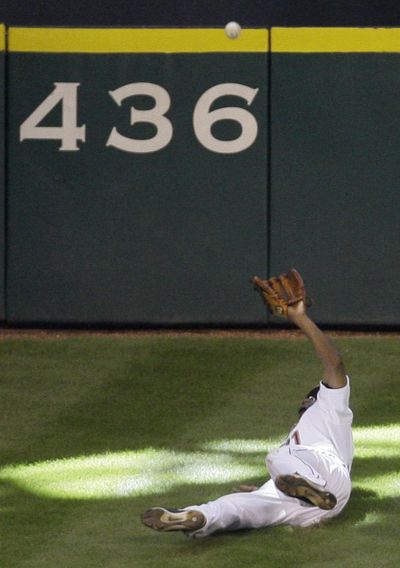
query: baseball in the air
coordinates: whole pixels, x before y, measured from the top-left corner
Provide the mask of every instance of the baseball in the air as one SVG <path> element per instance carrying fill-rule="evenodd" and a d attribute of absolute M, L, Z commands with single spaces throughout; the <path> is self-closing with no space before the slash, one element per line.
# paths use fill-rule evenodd
<path fill-rule="evenodd" d="M 228 24 L 225 27 L 225 33 L 229 39 L 234 39 L 238 38 L 241 32 L 241 28 L 239 24 L 236 22 L 231 21 L 233 22 L 226 23 Z"/>

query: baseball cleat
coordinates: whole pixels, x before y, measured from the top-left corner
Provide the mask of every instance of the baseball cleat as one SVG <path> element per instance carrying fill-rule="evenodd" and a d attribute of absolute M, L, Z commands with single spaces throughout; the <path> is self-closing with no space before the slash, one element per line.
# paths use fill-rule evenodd
<path fill-rule="evenodd" d="M 335 496 L 331 493 L 320 489 L 303 478 L 298 475 L 284 475 L 276 477 L 275 484 L 279 490 L 289 496 L 307 500 L 314 505 L 325 510 L 331 510 L 336 506 L 337 500 Z"/>
<path fill-rule="evenodd" d="M 168 509 L 160 507 L 155 507 L 146 511 L 141 515 L 141 519 L 144 525 L 155 530 L 164 532 L 169 531 L 194 531 L 203 527 L 207 521 L 204 516 L 200 511 L 192 510 Z"/>

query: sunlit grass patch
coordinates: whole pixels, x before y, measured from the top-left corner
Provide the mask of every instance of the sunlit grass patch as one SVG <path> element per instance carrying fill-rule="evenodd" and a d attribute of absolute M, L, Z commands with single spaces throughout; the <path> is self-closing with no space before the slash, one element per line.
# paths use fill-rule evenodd
<path fill-rule="evenodd" d="M 376 495 L 380 497 L 400 497 L 400 488 L 399 471 L 390 474 L 380 475 L 357 478 L 357 481 L 353 484 L 358 488 L 368 490 L 373 490 Z"/>
<path fill-rule="evenodd" d="M 0 470 L 0 480 L 12 482 L 20 488 L 43 497 L 72 499 L 117 498 L 164 493 L 180 485 L 222 483 L 260 475 L 264 465 L 248 464 L 239 459 L 226 454 L 210 454 L 203 452 L 177 452 L 170 450 L 158 450 L 150 448 L 138 451 L 130 451 L 42 462 L 33 464 L 7 467 Z"/>
<path fill-rule="evenodd" d="M 400 424 L 393 424 L 391 425 L 356 428 L 354 430 L 354 439 L 356 447 L 356 457 L 393 457 L 397 456 L 400 458 Z"/>
<path fill-rule="evenodd" d="M 251 478 L 267 475 L 264 464 L 264 455 L 281 441 L 276 439 L 227 439 L 210 441 L 201 446 L 206 451 L 181 452 L 165 449 L 146 449 L 47 461 L 33 464 L 9 466 L 0 470 L 0 480 L 9 481 L 21 488 L 40 496 L 69 499 L 117 498 L 164 493 L 181 485 L 223 483 L 233 481 L 241 481 Z M 375 457 L 400 457 L 400 425 L 395 424 L 390 426 L 354 428 L 354 436 L 356 447 L 356 456 L 361 459 Z M 383 497 L 400 494 L 399 471 L 388 474 L 362 477 L 359 472 L 353 485 L 359 488 L 373 491 Z M 256 454 L 255 458 L 250 458 L 250 454 Z"/>
<path fill-rule="evenodd" d="M 266 453 L 273 447 L 280 443 L 281 440 L 271 439 L 262 440 L 256 439 L 251 440 L 241 439 L 234 439 L 232 440 L 217 440 L 208 442 L 203 445 L 204 450 L 212 450 L 218 452 L 226 452 L 242 454 L 259 453 Z"/>
<path fill-rule="evenodd" d="M 371 511 L 366 514 L 365 517 L 356 523 L 355 524 L 356 527 L 366 527 L 375 525 L 381 523 L 384 519 L 384 515 L 375 511 Z"/>
<path fill-rule="evenodd" d="M 359 468 L 353 484 L 356 487 L 364 490 L 373 491 L 375 495 L 382 498 L 389 497 L 400 497 L 400 424 L 392 424 L 390 425 L 354 428 L 354 437 L 356 449 L 356 458 L 361 460 L 361 464 Z M 369 471 L 363 475 L 363 470 L 362 463 L 363 459 L 368 459 L 373 461 L 374 458 L 379 459 L 395 460 L 394 462 L 397 466 L 394 471 L 387 473 L 381 473 L 378 468 L 373 476 Z"/>

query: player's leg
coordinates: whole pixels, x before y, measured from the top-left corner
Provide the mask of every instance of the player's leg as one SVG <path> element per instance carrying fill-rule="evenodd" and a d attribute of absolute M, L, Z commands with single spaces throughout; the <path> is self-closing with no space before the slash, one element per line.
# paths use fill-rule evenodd
<path fill-rule="evenodd" d="M 325 510 L 333 510 L 337 514 L 348 501 L 351 489 L 350 475 L 348 469 L 339 457 L 329 452 L 315 451 L 311 448 L 300 446 L 284 446 L 269 453 L 266 460 L 267 466 L 272 478 L 279 489 L 288 496 L 306 499 L 315 506 Z"/>
<path fill-rule="evenodd" d="M 193 538 L 201 538 L 219 531 L 233 531 L 243 529 L 252 529 L 285 523 L 289 517 L 295 517 L 297 511 L 302 509 L 301 503 L 288 497 L 279 492 L 271 479 L 259 489 L 255 491 L 229 494 L 199 506 L 190 506 L 180 511 L 157 508 L 151 509 L 142 515 L 142 522 L 151 528 L 161 531 L 181 530 Z M 196 527 L 190 526 L 193 520 L 201 526 Z"/>
<path fill-rule="evenodd" d="M 311 451 L 305 450 L 299 453 L 297 450 L 300 446 L 283 446 L 270 451 L 266 458 L 266 463 L 269 473 L 274 481 L 278 476 L 296 474 L 301 476 L 312 484 L 321 488 L 325 487 L 327 482 L 321 471 L 321 464 L 317 454 Z"/>
<path fill-rule="evenodd" d="M 295 474 L 289 474 L 287 475 L 281 475 L 276 478 L 275 481 L 276 486 L 284 493 L 289 496 L 304 500 L 321 509 L 326 510 L 333 510 L 337 503 L 337 499 L 331 492 L 323 490 L 320 486 L 315 485 L 299 475 Z"/>
<path fill-rule="evenodd" d="M 279 489 L 288 496 L 306 499 L 315 506 L 325 510 L 331 510 L 336 506 L 337 500 L 334 494 L 327 490 L 327 478 L 329 477 L 327 469 L 323 459 L 319 454 L 308 449 L 303 449 L 299 446 L 296 447 L 284 446 L 272 451 L 267 455 L 266 462 L 272 478 Z"/>

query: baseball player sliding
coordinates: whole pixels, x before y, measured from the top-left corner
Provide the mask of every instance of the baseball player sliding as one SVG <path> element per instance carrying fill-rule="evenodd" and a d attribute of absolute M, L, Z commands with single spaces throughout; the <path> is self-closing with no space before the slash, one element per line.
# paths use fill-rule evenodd
<path fill-rule="evenodd" d="M 350 386 L 340 354 L 330 340 L 307 315 L 306 308 L 308 303 L 302 278 L 296 270 L 291 269 L 288 273 L 266 280 L 255 277 L 251 280 L 272 313 L 285 317 L 298 326 L 310 341 L 323 366 L 323 379 L 303 400 L 299 409 L 299 420 L 290 432 L 285 442 L 267 455 L 266 462 L 271 479 L 260 487 L 244 485 L 239 487 L 239 492 L 226 495 L 200 506 L 194 505 L 181 509 L 151 508 L 142 514 L 141 519 L 146 526 L 159 531 L 182 531 L 194 538 L 201 538 L 218 531 L 230 531 L 284 524 L 305 527 L 324 521 L 339 514 L 348 502 L 351 491 L 350 473 L 353 455 L 352 424 L 352 412 L 349 407 Z"/>

